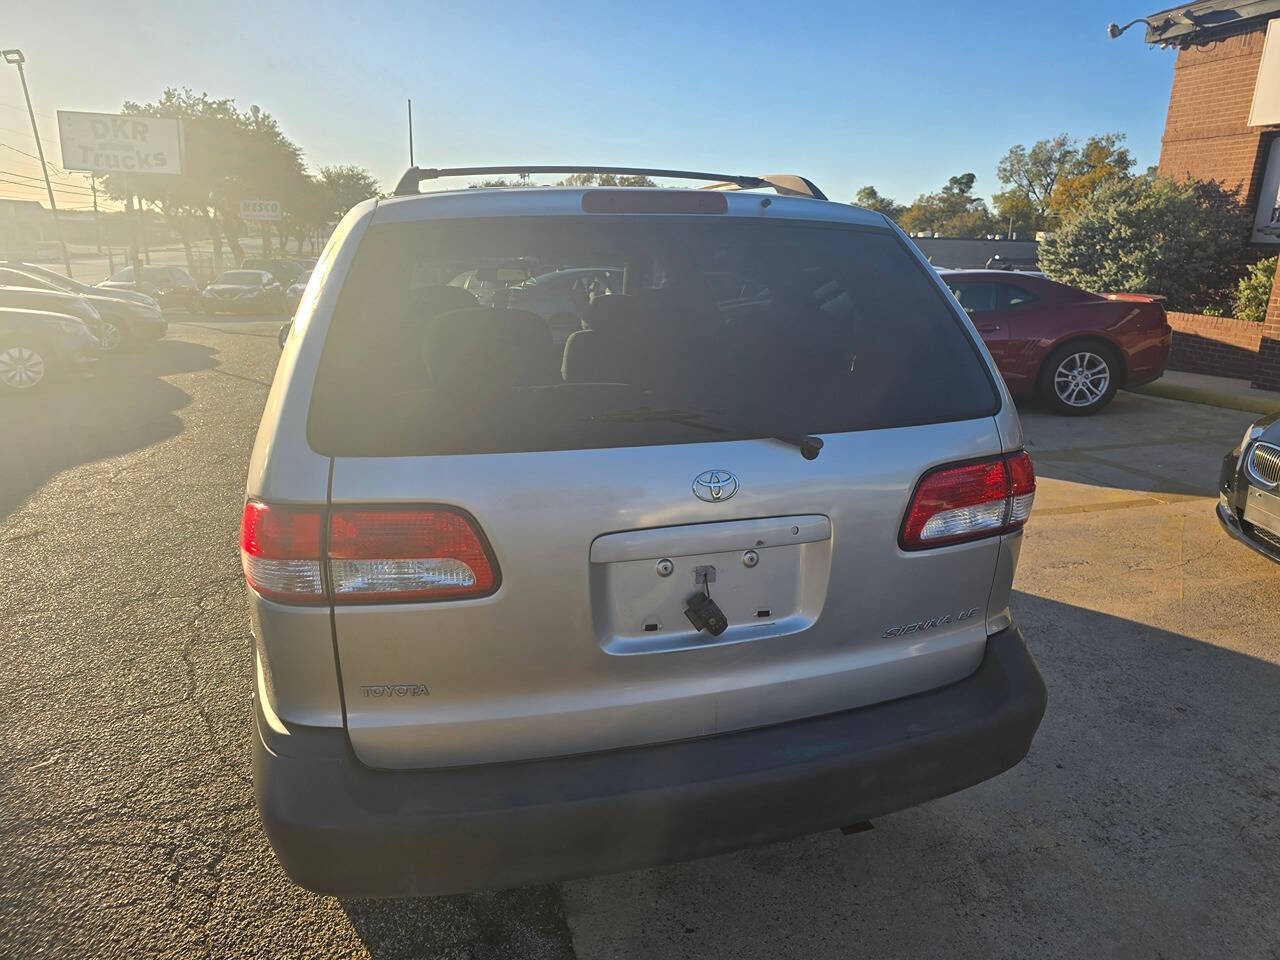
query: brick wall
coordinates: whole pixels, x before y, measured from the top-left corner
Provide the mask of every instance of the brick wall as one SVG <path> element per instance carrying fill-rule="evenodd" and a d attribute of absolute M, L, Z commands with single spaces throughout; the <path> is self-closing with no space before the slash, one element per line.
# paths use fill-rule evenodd
<path fill-rule="evenodd" d="M 1274 390 L 1280 390 L 1280 270 L 1277 270 L 1270 298 L 1265 322 L 1262 327 L 1260 348 L 1252 382 L 1254 386 Z"/>
<path fill-rule="evenodd" d="M 1177 56 L 1158 172 L 1181 179 L 1189 175 L 1202 180 L 1222 180 L 1228 188 L 1241 187 L 1244 201 L 1253 209 L 1265 158 L 1261 143 L 1271 128 L 1251 128 L 1246 125 L 1265 37 L 1266 21 L 1262 21 L 1179 51 Z"/>
<path fill-rule="evenodd" d="M 1251 379 L 1255 374 L 1264 325 L 1229 318 L 1170 312 L 1167 319 L 1173 329 L 1173 346 L 1168 365 L 1170 369 L 1246 379 Z"/>

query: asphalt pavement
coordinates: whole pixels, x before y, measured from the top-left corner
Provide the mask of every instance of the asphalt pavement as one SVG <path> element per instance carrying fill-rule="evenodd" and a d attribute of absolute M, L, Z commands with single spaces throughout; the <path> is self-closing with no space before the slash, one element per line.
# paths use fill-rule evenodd
<path fill-rule="evenodd" d="M 1211 513 L 1218 457 L 1238 440 L 1251 414 L 1123 393 L 1101 417 L 1068 421 L 1032 411 L 1024 416 L 1041 485 L 1018 573 L 1015 612 L 1047 678 L 1051 704 L 1029 758 L 1006 775 L 955 796 L 877 821 L 875 831 L 846 837 L 835 831 L 696 862 L 522 890 L 415 901 L 346 901 L 313 895 L 288 883 L 258 827 L 250 780 L 250 643 L 235 545 L 248 453 L 275 364 L 277 319 L 175 322 L 166 340 L 105 363 L 91 378 L 0 406 L 0 730 L 0 956 L 433 957 L 1101 957 L 1280 956 L 1280 629 L 1280 569 L 1236 546 L 1219 531 Z"/>

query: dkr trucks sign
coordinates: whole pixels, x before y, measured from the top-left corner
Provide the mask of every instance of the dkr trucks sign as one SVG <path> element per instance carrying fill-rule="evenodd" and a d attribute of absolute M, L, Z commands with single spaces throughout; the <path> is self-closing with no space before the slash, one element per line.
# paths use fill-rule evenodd
<path fill-rule="evenodd" d="M 181 174 L 183 149 L 181 121 L 176 119 L 66 111 L 57 111 L 63 168 L 89 171 L 100 174 Z"/>

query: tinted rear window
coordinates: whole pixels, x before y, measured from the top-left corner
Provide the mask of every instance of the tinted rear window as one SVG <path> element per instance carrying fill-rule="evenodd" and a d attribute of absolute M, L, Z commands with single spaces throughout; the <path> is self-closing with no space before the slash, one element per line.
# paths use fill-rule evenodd
<path fill-rule="evenodd" d="M 406 222 L 374 226 L 365 234 L 339 298 L 314 387 L 308 430 L 312 447 L 331 456 L 370 456 L 489 453 L 719 441 L 788 433 L 834 433 L 975 418 L 995 413 L 999 398 L 976 349 L 929 275 L 891 231 L 831 225 L 718 218 L 574 218 Z M 524 279 L 583 267 L 604 275 L 548 297 Z M 459 286 L 463 274 L 484 281 Z"/>

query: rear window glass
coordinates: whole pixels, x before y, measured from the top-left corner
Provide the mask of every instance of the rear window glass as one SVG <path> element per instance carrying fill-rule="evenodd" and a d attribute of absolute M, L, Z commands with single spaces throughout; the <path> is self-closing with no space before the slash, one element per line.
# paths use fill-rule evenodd
<path fill-rule="evenodd" d="M 978 352 L 931 278 L 890 230 L 832 225 L 687 217 L 563 218 L 399 222 L 372 227 L 363 238 L 338 300 L 314 387 L 308 429 L 313 448 L 336 457 L 490 453 L 704 442 L 788 434 L 824 434 L 975 418 L 996 412 L 999 397 Z M 544 279 L 568 271 L 587 282 L 549 285 Z"/>

